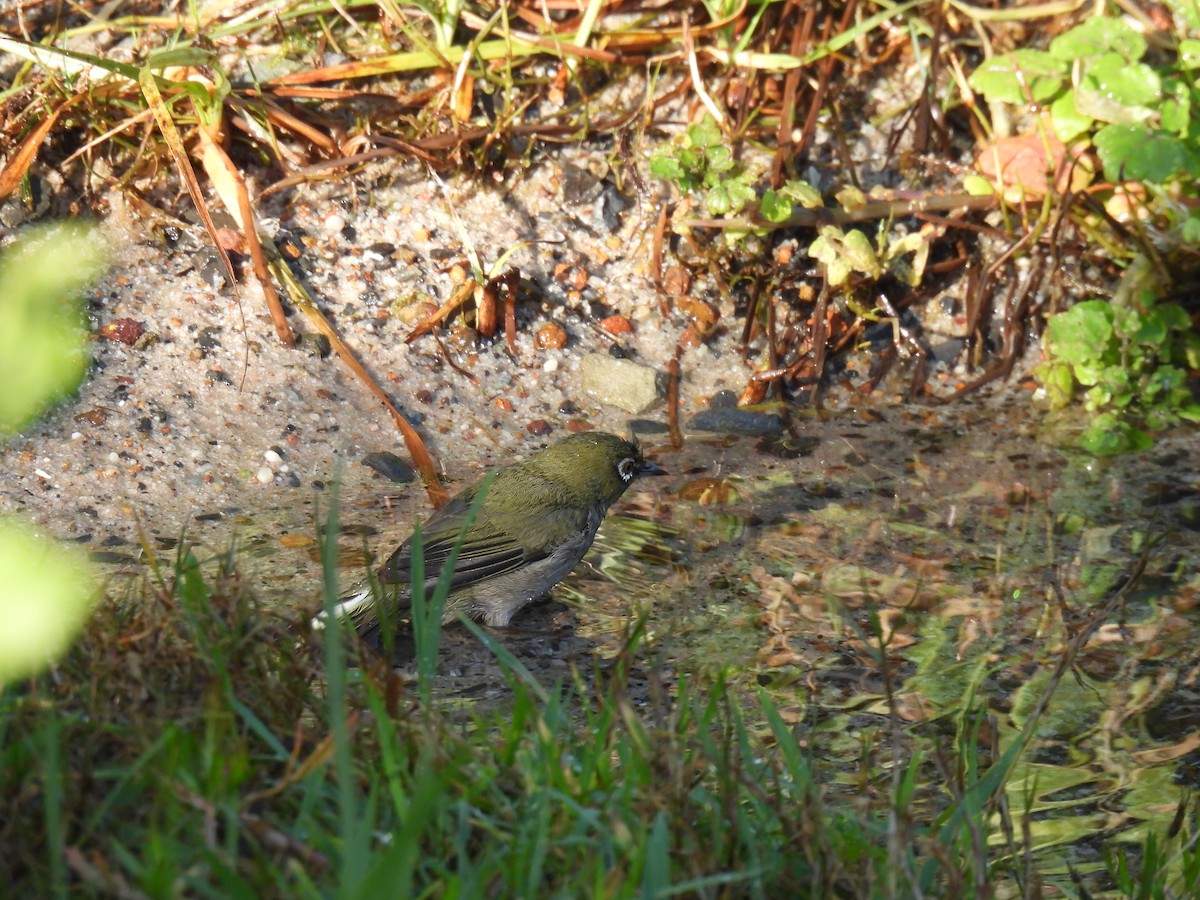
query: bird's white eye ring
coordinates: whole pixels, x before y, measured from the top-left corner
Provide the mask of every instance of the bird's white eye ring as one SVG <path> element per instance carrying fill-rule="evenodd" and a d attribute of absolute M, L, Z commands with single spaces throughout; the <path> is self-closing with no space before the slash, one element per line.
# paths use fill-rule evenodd
<path fill-rule="evenodd" d="M 618 464 L 617 469 L 619 475 L 626 484 L 630 483 L 636 474 L 637 470 L 637 466 L 636 461 L 632 458 L 625 458 Z"/>

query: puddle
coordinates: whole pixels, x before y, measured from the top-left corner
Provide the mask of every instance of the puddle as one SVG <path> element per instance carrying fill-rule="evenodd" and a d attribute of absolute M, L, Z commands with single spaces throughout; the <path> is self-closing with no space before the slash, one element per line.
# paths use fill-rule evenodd
<path fill-rule="evenodd" d="M 1200 785 L 1199 634 L 1200 495 L 1186 437 L 1164 437 L 1153 451 L 1134 457 L 1099 461 L 1041 443 L 1021 409 L 963 405 L 949 410 L 901 409 L 833 414 L 802 420 L 788 439 L 690 439 L 679 453 L 651 447 L 651 454 L 674 474 L 634 488 L 608 518 L 587 561 L 556 590 L 554 601 L 536 604 L 495 636 L 544 683 L 591 677 L 612 665 L 634 623 L 643 617 L 647 648 L 630 672 L 635 703 L 656 665 L 703 683 L 725 670 L 736 685 L 768 691 L 832 787 L 857 793 L 861 760 L 890 771 L 899 741 L 926 760 L 922 784 L 943 784 L 937 753 L 982 721 L 980 743 L 994 761 L 1020 736 L 1069 640 L 1126 579 L 1150 540 L 1147 569 L 1123 606 L 1089 641 L 1037 723 L 1037 736 L 1009 785 L 1010 808 L 1018 818 L 1026 811 L 1045 872 L 1103 870 L 1098 840 L 1140 842 L 1148 828 L 1165 829 L 1186 789 Z M 289 511 L 220 514 L 236 519 L 240 542 L 267 602 L 299 623 L 319 602 L 314 516 L 327 500 L 319 497 Z M 415 490 L 384 505 L 360 496 L 344 509 L 341 565 L 347 585 L 364 569 L 364 550 L 386 555 L 424 508 Z M 454 706 L 503 701 L 509 685 L 498 665 L 463 629 L 450 627 L 444 634 L 438 695 Z M 187 536 L 215 554 L 224 548 L 206 545 L 213 520 L 201 518 Z M 931 816 L 947 798 L 929 789 Z M 173 540 L 160 534 L 157 547 L 169 557 Z"/>

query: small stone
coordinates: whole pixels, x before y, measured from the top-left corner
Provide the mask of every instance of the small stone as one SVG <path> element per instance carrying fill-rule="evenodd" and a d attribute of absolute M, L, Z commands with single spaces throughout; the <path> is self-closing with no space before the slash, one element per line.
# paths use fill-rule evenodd
<path fill-rule="evenodd" d="M 445 338 L 446 345 L 452 349 L 461 352 L 467 352 L 475 349 L 479 342 L 479 336 L 475 329 L 465 326 L 460 326 L 453 329 Z"/>
<path fill-rule="evenodd" d="M 687 315 L 697 334 L 701 339 L 709 336 L 713 331 L 720 316 L 719 310 L 713 305 L 693 297 L 683 297 L 675 304 L 680 311 Z"/>
<path fill-rule="evenodd" d="M 376 472 L 382 477 L 395 483 L 402 484 L 409 483 L 415 480 L 415 471 L 407 462 L 396 454 L 389 451 L 377 451 L 364 455 L 362 463 Z"/>
<path fill-rule="evenodd" d="M 264 466 L 257 471 L 256 480 L 263 484 L 270 484 L 274 479 L 274 472 L 270 467 Z"/>
<path fill-rule="evenodd" d="M 782 420 L 776 415 L 737 408 L 719 408 L 700 411 L 689 422 L 690 429 L 717 433 L 762 435 L 776 433 L 783 430 Z"/>
<path fill-rule="evenodd" d="M 623 409 L 636 414 L 646 411 L 660 402 L 664 396 L 660 376 L 654 369 L 628 359 L 620 359 L 601 353 L 595 353 L 584 357 L 582 361 L 582 384 L 585 392 L 600 402 Z"/>
<path fill-rule="evenodd" d="M 542 367 L 543 371 L 549 374 L 557 371 L 559 367 L 559 362 L 557 358 L 551 357 L 544 362 Z"/>
<path fill-rule="evenodd" d="M 676 264 L 668 267 L 664 273 L 662 286 L 665 293 L 671 297 L 680 297 L 687 294 L 691 287 L 692 280 L 689 271 L 682 266 Z"/>
<path fill-rule="evenodd" d="M 128 318 L 120 318 L 111 321 L 100 328 L 99 333 L 102 338 L 130 345 L 135 344 L 145 331 L 145 327 L 135 320 Z"/>
<path fill-rule="evenodd" d="M 531 435 L 538 436 L 542 436 L 549 435 L 553 430 L 551 425 L 545 419 L 535 419 L 526 424 L 526 429 Z"/>
<path fill-rule="evenodd" d="M 632 323 L 628 317 L 621 315 L 611 315 L 600 321 L 599 326 L 602 330 L 614 335 L 629 334 L 633 331 Z"/>
<path fill-rule="evenodd" d="M 592 430 L 596 427 L 591 423 L 582 419 L 575 418 L 568 421 L 565 426 L 566 430 L 573 434 L 580 433 Z"/>
<path fill-rule="evenodd" d="M 108 415 L 106 410 L 100 407 L 96 407 L 78 414 L 74 418 L 75 421 L 86 421 L 95 426 L 101 426 L 107 421 Z"/>
<path fill-rule="evenodd" d="M 327 233 L 332 234 L 340 233 L 346 224 L 345 220 L 339 213 L 331 213 L 323 219 L 322 226 Z"/>
<path fill-rule="evenodd" d="M 709 399 L 709 409 L 725 409 L 736 408 L 738 404 L 738 398 L 736 393 L 730 390 L 721 390 L 712 395 Z"/>
<path fill-rule="evenodd" d="M 297 345 L 299 349 L 311 356 L 323 359 L 329 356 L 332 349 L 330 340 L 326 335 L 318 333 L 300 333 L 297 338 Z"/>
<path fill-rule="evenodd" d="M 495 399 L 494 404 L 497 408 L 508 412 L 512 412 L 514 408 L 511 400 L 505 397 L 499 397 Z"/>
<path fill-rule="evenodd" d="M 556 323 L 550 322 L 540 328 L 535 335 L 535 346 L 539 349 L 563 349 L 567 343 L 567 335 L 564 329 Z"/>
<path fill-rule="evenodd" d="M 221 329 L 219 326 L 210 326 L 200 330 L 196 343 L 201 349 L 207 351 L 221 347 L 219 336 Z"/>
<path fill-rule="evenodd" d="M 263 456 L 265 461 L 270 465 L 274 467 L 280 466 L 283 462 L 283 458 L 280 452 L 276 448 L 271 448 L 264 452 Z"/>

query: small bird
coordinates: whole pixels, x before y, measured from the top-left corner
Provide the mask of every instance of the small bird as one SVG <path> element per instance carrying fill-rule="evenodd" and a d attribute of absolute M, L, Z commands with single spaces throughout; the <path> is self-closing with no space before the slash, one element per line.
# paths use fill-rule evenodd
<path fill-rule="evenodd" d="M 450 591 L 443 610 L 443 623 L 453 620 L 458 612 L 494 627 L 506 626 L 520 609 L 545 594 L 572 571 L 588 550 L 608 509 L 638 476 L 667 474 L 660 467 L 644 459 L 639 445 L 609 433 L 586 432 L 572 435 L 522 461 L 498 470 L 466 534 L 455 562 Z M 412 537 L 408 538 L 377 571 L 383 597 L 376 598 L 369 587 L 342 599 L 335 608 L 336 615 L 351 621 L 363 639 L 378 646 L 382 624 L 378 603 L 395 601 L 397 606 L 383 618 L 395 622 L 411 603 Z M 421 528 L 426 596 L 431 595 L 483 483 L 483 478 L 438 509 Z"/>

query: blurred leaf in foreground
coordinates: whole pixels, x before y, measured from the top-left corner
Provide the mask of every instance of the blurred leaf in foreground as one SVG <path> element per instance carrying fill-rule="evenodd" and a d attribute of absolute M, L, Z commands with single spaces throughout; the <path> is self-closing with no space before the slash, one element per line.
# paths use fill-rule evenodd
<path fill-rule="evenodd" d="M 97 591 L 97 583 L 90 568 L 77 553 L 37 534 L 12 517 L 0 519 L 0 629 L 0 685 L 35 674 L 64 652 L 84 624 Z"/>
<path fill-rule="evenodd" d="M 77 388 L 88 368 L 87 335 L 79 296 L 84 287 L 104 270 L 104 248 L 91 230 L 77 225 L 58 225 L 30 232 L 0 252 L 0 440 L 22 430 L 48 406 L 63 399 Z"/>
<path fill-rule="evenodd" d="M 92 230 L 76 225 L 59 225 L 31 232 L 6 247 L 0 256 L 0 440 L 18 432 L 51 405 L 72 394 L 86 373 L 88 339 L 79 293 L 104 270 L 103 249 Z M 75 552 L 35 533 L 15 518 L 0 519 L 0 685 L 38 672 L 65 651 L 82 627 L 96 592 L 96 581 L 84 560 Z"/>

